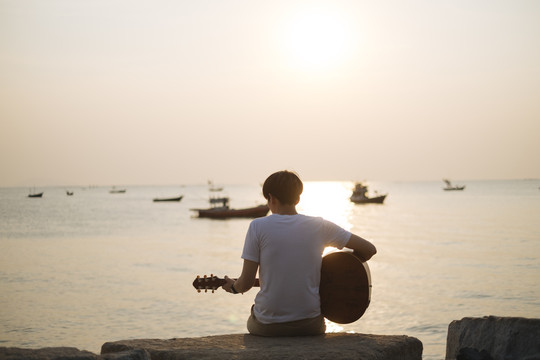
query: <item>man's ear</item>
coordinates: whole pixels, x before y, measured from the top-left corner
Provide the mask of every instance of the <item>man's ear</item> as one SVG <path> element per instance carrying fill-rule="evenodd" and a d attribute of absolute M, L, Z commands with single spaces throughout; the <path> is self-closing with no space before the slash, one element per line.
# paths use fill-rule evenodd
<path fill-rule="evenodd" d="M 276 205 L 280 205 L 281 203 L 279 199 L 273 195 L 269 193 L 269 200 L 268 200 L 271 204 Z"/>
<path fill-rule="evenodd" d="M 299 195 L 295 201 L 295 205 L 294 203 L 295 206 L 298 205 L 298 204 L 300 200 L 300 196 Z"/>

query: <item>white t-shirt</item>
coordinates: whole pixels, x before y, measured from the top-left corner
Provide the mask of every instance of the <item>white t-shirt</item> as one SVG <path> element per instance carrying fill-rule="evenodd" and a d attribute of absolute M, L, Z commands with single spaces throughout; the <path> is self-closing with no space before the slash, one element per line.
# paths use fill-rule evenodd
<path fill-rule="evenodd" d="M 319 292 L 320 276 L 323 250 L 327 246 L 333 246 L 340 249 L 344 247 L 351 236 L 350 232 L 323 218 L 300 215 L 285 215 L 273 214 L 266 217 L 256 219 L 251 222 L 247 233 L 242 255 L 243 259 L 259 263 L 259 274 L 261 287 L 255 299 L 254 312 L 255 317 L 262 323 L 280 323 L 315 317 L 320 315 L 320 301 Z"/>

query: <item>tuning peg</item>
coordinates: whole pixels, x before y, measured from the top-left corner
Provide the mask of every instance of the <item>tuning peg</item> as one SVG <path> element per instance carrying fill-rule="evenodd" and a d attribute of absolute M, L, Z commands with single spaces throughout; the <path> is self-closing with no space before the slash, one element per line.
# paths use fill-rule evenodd
<path fill-rule="evenodd" d="M 201 291 L 200 287 L 199 289 L 198 287 L 197 292 L 200 293 Z"/>
<path fill-rule="evenodd" d="M 196 278 L 197 282 L 201 283 L 200 282 L 202 281 L 199 275 L 198 274 Z"/>

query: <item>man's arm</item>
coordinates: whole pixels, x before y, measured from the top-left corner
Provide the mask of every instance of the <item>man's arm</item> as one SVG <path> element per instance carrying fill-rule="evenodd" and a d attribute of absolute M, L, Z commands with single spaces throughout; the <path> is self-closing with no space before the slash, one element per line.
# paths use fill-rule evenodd
<path fill-rule="evenodd" d="M 244 260 L 242 271 L 241 275 L 236 281 L 225 276 L 226 283 L 222 286 L 225 291 L 233 293 L 235 292 L 231 289 L 234 283 L 234 290 L 239 293 L 243 293 L 248 291 L 254 285 L 259 264 L 256 262 L 248 260 Z"/>
<path fill-rule="evenodd" d="M 354 250 L 354 253 L 365 261 L 369 260 L 373 256 L 377 253 L 375 246 L 370 242 L 354 234 L 351 234 L 350 238 L 345 246 Z"/>

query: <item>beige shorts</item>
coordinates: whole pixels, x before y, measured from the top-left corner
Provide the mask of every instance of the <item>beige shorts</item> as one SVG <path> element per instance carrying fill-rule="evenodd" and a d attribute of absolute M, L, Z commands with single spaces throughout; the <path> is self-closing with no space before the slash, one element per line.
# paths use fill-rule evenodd
<path fill-rule="evenodd" d="M 251 314 L 247 322 L 247 326 L 249 333 L 253 335 L 274 337 L 285 336 L 302 336 L 319 335 L 324 334 L 326 330 L 326 326 L 322 314 L 316 317 L 288 322 L 265 324 L 257 320 L 253 313 L 253 305 L 251 309 Z"/>

